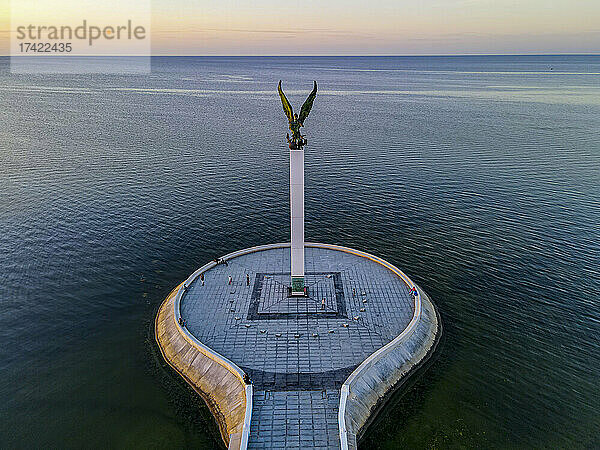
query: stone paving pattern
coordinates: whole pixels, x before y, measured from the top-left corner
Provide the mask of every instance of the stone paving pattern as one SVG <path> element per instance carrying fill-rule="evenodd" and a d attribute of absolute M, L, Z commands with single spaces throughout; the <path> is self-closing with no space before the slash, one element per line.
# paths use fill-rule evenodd
<path fill-rule="evenodd" d="M 250 448 L 339 448 L 337 413 L 340 386 L 347 377 L 365 358 L 400 334 L 411 320 L 414 306 L 407 287 L 400 278 L 383 266 L 366 258 L 335 250 L 306 247 L 305 255 L 306 284 L 309 290 L 309 298 L 289 298 L 287 289 L 290 283 L 290 248 L 270 249 L 237 257 L 206 272 L 204 286 L 198 278 L 183 296 L 181 311 L 187 327 L 200 341 L 237 364 L 251 376 L 255 389 L 250 439 Z M 232 284 L 228 285 L 228 276 L 232 276 Z"/>

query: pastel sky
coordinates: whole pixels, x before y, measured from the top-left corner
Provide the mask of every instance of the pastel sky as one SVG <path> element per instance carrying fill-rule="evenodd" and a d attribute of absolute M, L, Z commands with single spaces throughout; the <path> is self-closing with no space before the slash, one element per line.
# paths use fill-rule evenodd
<path fill-rule="evenodd" d="M 287 1 L 261 0 L 152 0 L 152 54 L 201 55 L 269 55 L 416 54 L 600 53 L 600 0 L 320 0 Z M 10 7 L 6 0 L 0 0 L 0 53 L 7 54 L 10 25 Z M 73 11 L 81 11 L 79 0 L 67 0 L 73 4 Z M 38 0 L 38 4 L 52 4 L 52 0 Z"/>

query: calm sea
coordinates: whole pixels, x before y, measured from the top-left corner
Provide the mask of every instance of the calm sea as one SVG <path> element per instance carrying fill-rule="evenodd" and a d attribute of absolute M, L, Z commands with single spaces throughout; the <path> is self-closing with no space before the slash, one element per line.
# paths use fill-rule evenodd
<path fill-rule="evenodd" d="M 436 358 L 422 376 L 394 396 L 365 436 L 363 448 L 598 448 L 600 438 L 600 56 L 511 56 L 507 57 L 247 58 L 155 58 L 150 76 L 89 75 L 11 75 L 6 57 L 0 64 L 0 447 L 209 448 L 220 445 L 207 409 L 159 363 L 151 343 L 151 324 L 157 305 L 173 287 L 204 262 L 233 250 L 289 239 L 288 162 L 285 143 L 286 123 L 275 89 L 280 78 L 294 106 L 300 106 L 315 79 L 320 90 L 306 125 L 306 239 L 341 244 L 375 253 L 403 269 L 429 293 L 441 311 L 445 334 Z"/>

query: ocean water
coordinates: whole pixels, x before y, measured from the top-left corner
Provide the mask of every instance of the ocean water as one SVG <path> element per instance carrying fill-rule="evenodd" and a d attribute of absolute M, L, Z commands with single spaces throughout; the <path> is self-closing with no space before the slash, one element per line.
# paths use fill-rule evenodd
<path fill-rule="evenodd" d="M 151 323 L 158 304 L 174 286 L 207 260 L 237 249 L 288 239 L 288 160 L 285 141 L 286 123 L 275 88 L 279 79 L 297 109 L 316 79 L 320 90 L 306 125 L 306 240 L 342 244 L 375 253 L 403 269 L 429 293 L 441 312 L 445 335 L 429 368 L 392 396 L 363 439 L 362 448 L 597 448 L 600 444 L 600 56 L 467 57 L 287 58 L 154 58 L 151 75 L 11 75 L 6 57 L 0 63 L 0 446 L 26 448 L 219 448 L 215 426 L 204 406 L 162 366 L 152 347 Z"/>

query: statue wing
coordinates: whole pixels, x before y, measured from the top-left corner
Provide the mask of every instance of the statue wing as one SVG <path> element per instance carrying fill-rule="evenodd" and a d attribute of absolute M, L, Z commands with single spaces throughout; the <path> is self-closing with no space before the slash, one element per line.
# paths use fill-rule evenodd
<path fill-rule="evenodd" d="M 303 105 L 302 105 L 298 120 L 302 125 L 309 114 L 312 107 L 317 91 L 317 84 L 314 80 L 314 86 L 312 91 L 307 98 Z"/>
<path fill-rule="evenodd" d="M 293 110 L 291 105 L 284 93 L 281 86 L 281 81 L 280 79 L 278 86 L 278 92 L 282 102 L 284 112 L 290 123 L 293 121 Z"/>

